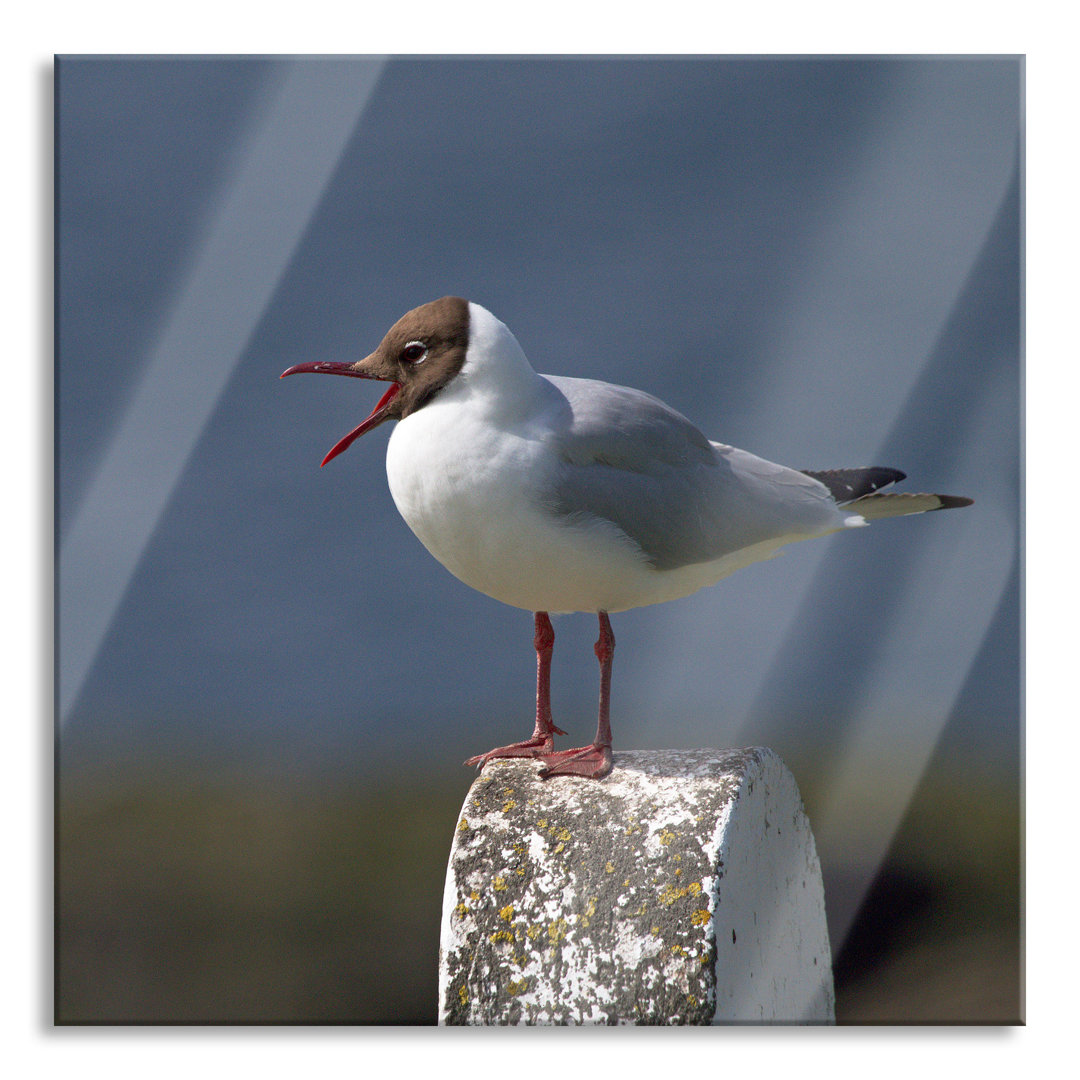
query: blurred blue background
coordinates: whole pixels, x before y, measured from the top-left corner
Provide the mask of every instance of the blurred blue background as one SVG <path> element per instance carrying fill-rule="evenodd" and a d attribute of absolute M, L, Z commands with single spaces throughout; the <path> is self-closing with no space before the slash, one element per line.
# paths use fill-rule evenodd
<path fill-rule="evenodd" d="M 126 833 L 152 793 L 297 792 L 310 811 L 329 790 L 377 808 L 402 791 L 443 791 L 447 809 L 431 816 L 436 898 L 456 809 L 470 777 L 459 761 L 531 730 L 534 665 L 531 618 L 467 589 L 432 560 L 396 514 L 382 470 L 387 426 L 320 471 L 321 455 L 371 409 L 378 391 L 362 382 L 276 378 L 294 362 L 359 359 L 406 309 L 448 293 L 479 301 L 510 326 L 537 370 L 630 384 L 661 396 L 714 438 L 801 469 L 883 464 L 907 471 L 905 488 L 971 496 L 972 509 L 893 521 L 792 549 L 686 601 L 617 615 L 613 723 L 616 749 L 764 744 L 783 755 L 803 789 L 825 869 L 833 949 L 857 1020 L 862 957 L 908 907 L 949 921 L 923 894 L 980 838 L 990 845 L 962 888 L 1006 876 L 1001 910 L 998 1018 L 1016 1018 L 1021 718 L 1021 337 L 1022 63 L 1019 58 L 262 59 L 69 57 L 56 61 L 58 687 L 61 853 L 60 1016 L 127 1019 L 140 1008 L 159 1018 L 429 1020 L 425 1007 L 363 994 L 374 974 L 352 973 L 353 1003 L 323 1013 L 302 994 L 259 1010 L 240 993 L 193 1006 L 195 991 L 177 989 L 151 1008 L 135 991 L 148 960 L 110 975 L 93 898 L 137 878 L 144 900 L 133 921 L 161 919 L 161 906 L 144 898 L 161 869 Z M 552 691 L 556 722 L 584 742 L 595 728 L 594 618 L 557 618 Z M 191 831 L 152 850 L 204 850 Z M 297 807 L 263 822 L 275 836 Z M 900 850 L 918 817 L 921 846 Z M 895 998 L 882 1019 L 911 1019 Z"/>

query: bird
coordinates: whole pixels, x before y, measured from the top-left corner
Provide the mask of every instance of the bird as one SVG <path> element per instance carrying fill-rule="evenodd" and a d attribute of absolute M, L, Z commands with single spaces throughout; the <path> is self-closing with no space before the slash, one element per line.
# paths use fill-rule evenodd
<path fill-rule="evenodd" d="M 314 361 L 292 365 L 280 377 L 311 372 L 380 381 L 389 385 L 368 416 L 331 448 L 321 463 L 325 466 L 364 434 L 391 420 L 396 422 L 385 452 L 390 493 L 402 517 L 427 550 L 460 581 L 498 601 L 533 613 L 537 672 L 535 726 L 531 737 L 467 759 L 479 768 L 499 758 L 537 759 L 541 778 L 570 775 L 600 780 L 613 769 L 610 699 L 614 642 L 610 614 L 685 597 L 777 552 L 787 543 L 837 533 L 882 518 L 969 506 L 968 497 L 880 490 L 906 478 L 899 469 L 880 467 L 804 470 L 787 467 L 708 438 L 681 413 L 644 391 L 591 379 L 540 374 L 533 369 L 512 331 L 481 304 L 448 295 L 412 309 L 393 324 L 373 353 L 357 361 Z M 555 751 L 554 737 L 567 734 L 552 719 L 550 683 L 554 633 L 551 614 L 590 612 L 598 618 L 599 707 L 595 739 L 585 746 Z"/>

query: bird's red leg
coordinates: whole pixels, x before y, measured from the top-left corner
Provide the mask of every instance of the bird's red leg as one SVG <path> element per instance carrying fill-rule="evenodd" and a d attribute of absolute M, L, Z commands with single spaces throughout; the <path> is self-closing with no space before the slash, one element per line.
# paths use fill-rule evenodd
<path fill-rule="evenodd" d="M 550 678 L 554 633 L 550 618 L 546 612 L 536 612 L 534 616 L 535 627 L 534 644 L 537 654 L 536 718 L 532 737 L 528 740 L 495 749 L 467 760 L 466 765 L 482 766 L 489 760 L 496 758 L 525 757 L 535 757 L 552 752 L 554 747 L 553 736 L 566 734 L 554 725 L 551 710 Z"/>
<path fill-rule="evenodd" d="M 610 694 L 612 665 L 615 641 L 607 612 L 600 611 L 599 616 L 600 635 L 594 650 L 600 665 L 600 690 L 598 723 L 596 737 L 590 746 L 543 754 L 544 767 L 540 771 L 540 777 L 545 778 L 556 775 L 577 775 L 600 780 L 612 770 L 612 739 L 610 723 Z"/>

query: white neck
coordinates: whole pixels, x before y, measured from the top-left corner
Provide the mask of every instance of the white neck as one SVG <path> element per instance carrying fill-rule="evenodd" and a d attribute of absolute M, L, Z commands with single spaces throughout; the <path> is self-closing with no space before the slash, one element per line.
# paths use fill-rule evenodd
<path fill-rule="evenodd" d="M 469 302 L 469 342 L 464 365 L 447 390 L 460 392 L 470 397 L 487 398 L 493 403 L 502 400 L 524 401 L 530 397 L 530 392 L 541 380 L 529 363 L 520 345 L 508 327 L 480 305 Z"/>

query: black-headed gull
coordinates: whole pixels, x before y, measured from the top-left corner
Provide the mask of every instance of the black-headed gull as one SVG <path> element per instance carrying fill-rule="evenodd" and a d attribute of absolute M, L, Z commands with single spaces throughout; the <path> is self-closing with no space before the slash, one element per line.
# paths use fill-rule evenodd
<path fill-rule="evenodd" d="M 493 758 L 540 758 L 543 776 L 573 774 L 602 779 L 612 766 L 609 698 L 614 643 L 608 613 L 684 597 L 776 552 L 784 544 L 862 525 L 872 519 L 963 506 L 972 500 L 942 495 L 881 493 L 877 490 L 904 477 L 898 470 L 877 467 L 813 472 L 787 468 L 731 446 L 711 441 L 681 414 L 645 392 L 593 380 L 540 375 L 533 370 L 512 332 L 481 305 L 447 296 L 409 311 L 391 328 L 375 351 L 356 363 L 316 362 L 292 366 L 282 376 L 309 371 L 385 381 L 391 384 L 368 417 L 329 451 L 324 465 L 366 432 L 389 419 L 399 421 L 387 445 L 386 466 L 390 490 L 400 514 L 431 554 L 464 583 L 498 600 L 534 612 L 537 661 L 536 724 L 531 738 L 468 760 L 480 767 Z M 550 702 L 550 665 L 554 634 L 548 613 L 593 612 L 599 616 L 600 707 L 596 737 L 590 746 L 556 752 Z"/>

